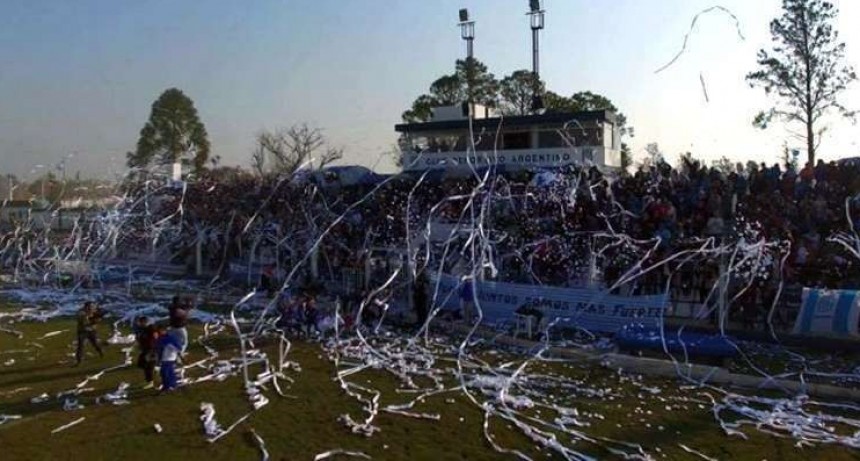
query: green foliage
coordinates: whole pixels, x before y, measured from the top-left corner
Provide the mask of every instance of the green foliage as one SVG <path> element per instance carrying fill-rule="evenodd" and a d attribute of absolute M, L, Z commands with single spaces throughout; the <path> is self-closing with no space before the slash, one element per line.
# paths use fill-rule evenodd
<path fill-rule="evenodd" d="M 574 93 L 571 97 L 561 96 L 549 90 L 545 97 L 545 103 L 547 111 L 559 113 L 564 112 L 591 111 L 608 110 L 618 112 L 614 104 L 607 97 L 587 91 Z"/>
<path fill-rule="evenodd" d="M 29 183 L 26 187 L 27 192 L 33 197 L 41 198 L 51 203 L 57 201 L 60 197 L 62 193 L 62 182 L 58 181 L 54 173 L 50 171 Z"/>
<path fill-rule="evenodd" d="M 19 188 L 20 182 L 16 176 L 11 174 L 0 174 L 0 201 L 7 199 L 14 199 L 16 192 L 20 195 L 20 191 L 16 190 Z"/>
<path fill-rule="evenodd" d="M 790 123 L 801 123 L 805 128 L 805 133 L 801 136 L 807 143 L 808 161 L 814 163 L 816 150 L 824 129 L 819 126 L 823 116 L 834 110 L 846 117 L 853 118 L 855 114 L 840 103 L 838 98 L 857 77 L 853 68 L 843 63 L 845 56 L 845 44 L 838 39 L 838 33 L 833 27 L 838 11 L 831 3 L 821 0 L 783 0 L 783 15 L 770 23 L 770 31 L 774 45 L 771 51 L 759 50 L 757 60 L 758 70 L 747 75 L 746 79 L 752 87 L 760 87 L 769 95 L 776 96 L 774 105 L 756 116 L 753 122 L 755 126 L 763 129 L 768 127 L 771 121 L 778 120 Z"/>
<path fill-rule="evenodd" d="M 469 101 L 491 107 L 496 107 L 498 104 L 499 83 L 493 74 L 489 72 L 487 66 L 474 58 L 468 58 L 465 60 L 457 60 L 456 65 L 456 76 L 462 87 L 465 96 L 461 101 Z"/>
<path fill-rule="evenodd" d="M 575 112 L 580 110 L 572 98 L 562 96 L 552 91 L 547 91 L 544 96 L 544 103 L 547 113 L 564 113 Z"/>
<path fill-rule="evenodd" d="M 659 147 L 658 143 L 654 142 L 646 145 L 645 149 L 647 157 L 648 164 L 653 166 L 662 163 L 664 160 L 664 155 Z"/>
<path fill-rule="evenodd" d="M 783 167 L 789 170 L 798 171 L 799 160 L 798 159 L 798 151 L 789 149 L 787 145 L 784 145 L 782 153 L 780 159 L 782 161 Z"/>
<path fill-rule="evenodd" d="M 694 173 L 698 171 L 702 166 L 702 162 L 694 157 L 691 152 L 687 152 L 679 155 L 678 168 L 682 174 L 689 175 Z"/>
<path fill-rule="evenodd" d="M 136 151 L 127 154 L 127 163 L 130 168 L 145 168 L 156 162 L 163 164 L 171 164 L 179 161 L 186 165 L 191 164 L 197 173 L 204 168 L 209 157 L 210 145 L 205 127 L 200 119 L 192 101 L 180 89 L 172 88 L 167 90 L 153 103 L 148 121 L 141 130 Z"/>
<path fill-rule="evenodd" d="M 621 145 L 620 158 L 620 162 L 622 171 L 625 172 L 633 165 L 632 153 L 628 144 L 623 142 Z"/>
<path fill-rule="evenodd" d="M 456 74 L 452 74 L 441 77 L 432 83 L 430 87 L 430 95 L 437 104 L 442 105 L 451 105 L 458 104 L 466 99 L 466 93 L 464 83 Z"/>
<path fill-rule="evenodd" d="M 726 157 L 724 156 L 719 159 L 712 162 L 712 167 L 721 173 L 727 176 L 735 171 L 736 167 L 735 163 Z"/>
<path fill-rule="evenodd" d="M 457 60 L 454 73 L 440 77 L 430 85 L 428 93 L 420 96 L 414 101 L 410 109 L 402 113 L 402 119 L 408 123 L 425 122 L 431 120 L 433 107 L 456 105 L 470 100 L 475 103 L 492 107 L 496 107 L 498 103 L 499 84 L 493 74 L 489 72 L 487 66 L 476 59 L 472 58 L 464 60 Z"/>
<path fill-rule="evenodd" d="M 588 91 L 578 92 L 569 97 L 565 97 L 551 91 L 547 91 L 544 97 L 544 103 L 548 113 L 564 113 L 584 111 L 593 111 L 608 110 L 616 113 L 622 136 L 628 136 L 633 137 L 633 127 L 628 127 L 626 116 L 620 112 L 611 100 L 605 96 Z"/>
<path fill-rule="evenodd" d="M 588 91 L 578 92 L 569 97 L 562 96 L 552 91 L 547 91 L 544 82 L 539 79 L 530 71 L 522 69 L 513 72 L 498 82 L 485 65 L 476 59 L 457 60 L 455 73 L 440 77 L 430 85 L 428 93 L 420 96 L 413 102 L 411 108 L 402 113 L 402 119 L 408 123 L 426 122 L 432 118 L 432 108 L 459 104 L 470 100 L 489 107 L 498 107 L 505 115 L 526 115 L 531 113 L 531 105 L 536 90 L 543 94 L 544 105 L 548 113 L 567 113 L 571 112 L 608 110 L 616 113 L 622 136 L 633 136 L 633 128 L 627 126 L 626 116 L 620 112 L 610 99 L 602 95 Z"/>
<path fill-rule="evenodd" d="M 411 108 L 402 114 L 402 119 L 408 123 L 413 123 L 429 121 L 432 116 L 432 108 L 438 105 L 436 99 L 430 95 L 426 94 L 418 97 L 413 103 Z"/>
<path fill-rule="evenodd" d="M 518 70 L 502 79 L 500 83 L 500 108 L 505 115 L 527 115 L 531 113 L 532 102 L 536 94 L 541 95 L 545 92 L 545 85 L 532 71 L 526 70 Z"/>

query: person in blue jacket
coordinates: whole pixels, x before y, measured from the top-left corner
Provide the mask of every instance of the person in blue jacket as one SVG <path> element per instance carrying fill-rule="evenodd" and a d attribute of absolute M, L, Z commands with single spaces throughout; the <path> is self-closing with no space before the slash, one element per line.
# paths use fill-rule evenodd
<path fill-rule="evenodd" d="M 160 362 L 160 371 L 162 383 L 161 392 L 169 392 L 174 390 L 178 387 L 178 382 L 175 368 L 176 362 L 183 348 L 183 346 L 178 338 L 174 335 L 166 334 L 166 326 L 159 326 L 159 337 L 157 345 L 158 355 Z"/>

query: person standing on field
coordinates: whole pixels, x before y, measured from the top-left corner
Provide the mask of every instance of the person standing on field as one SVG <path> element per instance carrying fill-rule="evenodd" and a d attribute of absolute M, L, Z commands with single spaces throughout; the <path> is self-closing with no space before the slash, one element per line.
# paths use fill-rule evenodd
<path fill-rule="evenodd" d="M 84 353 L 84 342 L 89 341 L 102 358 L 103 356 L 103 351 L 98 342 L 96 326 L 101 319 L 102 314 L 93 301 L 87 301 L 77 314 L 77 337 L 76 362 L 74 366 L 78 366 L 82 361 Z"/>
<path fill-rule="evenodd" d="M 143 370 L 145 379 L 144 388 L 147 389 L 154 387 L 154 370 L 158 360 L 157 352 L 156 348 L 158 339 L 158 333 L 155 325 L 151 324 L 146 316 L 140 316 L 136 320 L 134 331 L 139 350 L 137 366 Z"/>

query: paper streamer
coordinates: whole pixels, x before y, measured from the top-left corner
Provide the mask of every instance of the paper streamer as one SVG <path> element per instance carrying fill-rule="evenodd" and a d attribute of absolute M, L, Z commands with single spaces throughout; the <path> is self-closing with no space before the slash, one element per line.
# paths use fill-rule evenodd
<path fill-rule="evenodd" d="M 55 434 L 66 430 L 81 423 L 87 418 L 83 417 L 82 417 L 69 423 L 56 428 L 51 431 L 51 434 Z"/>
<path fill-rule="evenodd" d="M 1 426 L 11 421 L 19 420 L 22 419 L 22 415 L 14 415 L 0 414 L 0 426 Z"/>
<path fill-rule="evenodd" d="M 251 429 L 251 433 L 255 439 L 261 452 L 261 461 L 267 461 L 270 459 L 269 454 L 265 446 L 265 442 L 252 427 Z"/>
<path fill-rule="evenodd" d="M 318 461 L 330 458 L 337 456 L 343 456 L 360 458 L 365 459 L 372 459 L 370 456 L 362 452 L 355 451 L 351 451 L 340 449 L 334 449 L 315 455 L 314 461 Z"/>

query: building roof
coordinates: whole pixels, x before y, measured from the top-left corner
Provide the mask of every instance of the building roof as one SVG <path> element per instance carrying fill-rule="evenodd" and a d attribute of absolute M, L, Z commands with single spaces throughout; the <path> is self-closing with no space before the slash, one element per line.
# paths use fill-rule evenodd
<path fill-rule="evenodd" d="M 549 113 L 533 115 L 498 117 L 479 119 L 472 119 L 471 124 L 472 128 L 477 129 L 489 128 L 496 129 L 500 126 L 510 127 L 555 124 L 561 125 L 575 121 L 580 123 L 606 121 L 617 124 L 617 116 L 614 112 L 606 110 L 600 111 L 587 111 L 568 113 Z M 462 119 L 399 124 L 395 125 L 395 130 L 401 133 L 408 132 L 412 133 L 421 132 L 446 131 L 468 129 L 470 125 L 469 119 Z"/>

